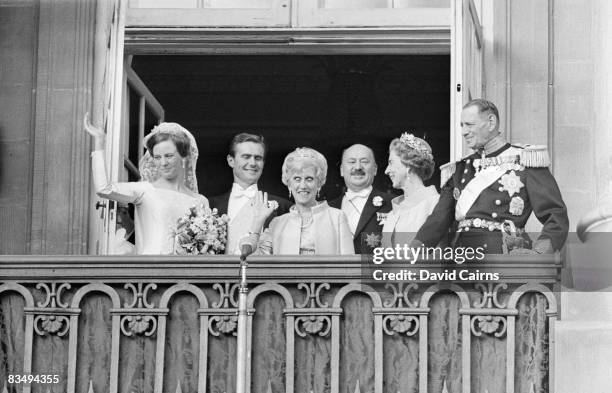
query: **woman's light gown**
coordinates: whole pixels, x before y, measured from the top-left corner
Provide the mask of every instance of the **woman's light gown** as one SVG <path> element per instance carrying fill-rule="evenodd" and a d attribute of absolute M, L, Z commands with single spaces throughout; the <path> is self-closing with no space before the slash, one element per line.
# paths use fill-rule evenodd
<path fill-rule="evenodd" d="M 387 215 L 383 229 L 382 247 L 394 247 L 398 244 L 402 246 L 411 242 L 420 228 L 431 213 L 438 202 L 439 198 L 439 194 L 434 186 L 428 186 L 408 196 L 398 196 L 392 200 L 392 210 Z"/>

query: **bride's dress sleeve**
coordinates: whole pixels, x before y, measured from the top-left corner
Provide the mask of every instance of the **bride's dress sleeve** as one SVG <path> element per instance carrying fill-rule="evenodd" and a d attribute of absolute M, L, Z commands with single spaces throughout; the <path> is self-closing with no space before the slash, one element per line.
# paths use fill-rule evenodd
<path fill-rule="evenodd" d="M 105 165 L 104 153 L 103 149 L 91 152 L 92 160 L 92 173 L 95 190 L 97 195 L 101 197 L 117 201 L 121 203 L 129 203 L 138 204 L 140 201 L 146 189 L 145 184 L 141 182 L 121 182 L 113 183 L 108 181 Z"/>

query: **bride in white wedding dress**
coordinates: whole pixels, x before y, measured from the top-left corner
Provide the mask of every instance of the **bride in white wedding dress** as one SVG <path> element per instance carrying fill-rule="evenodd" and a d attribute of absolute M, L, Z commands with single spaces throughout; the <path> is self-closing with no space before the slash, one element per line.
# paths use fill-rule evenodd
<path fill-rule="evenodd" d="M 155 127 L 144 139 L 143 144 L 147 150 L 139 164 L 141 182 L 109 182 L 105 166 L 105 133 L 100 129 L 92 125 L 87 115 L 84 122 L 85 129 L 94 139 L 94 150 L 91 155 L 94 186 L 98 196 L 124 203 L 132 203 L 135 207 L 136 254 L 172 254 L 174 250 L 174 236 L 173 231 L 179 218 L 188 212 L 192 206 L 203 205 L 208 208 L 208 200 L 198 192 L 195 170 L 198 153 L 197 145 L 191 133 L 177 123 L 162 123 Z"/>

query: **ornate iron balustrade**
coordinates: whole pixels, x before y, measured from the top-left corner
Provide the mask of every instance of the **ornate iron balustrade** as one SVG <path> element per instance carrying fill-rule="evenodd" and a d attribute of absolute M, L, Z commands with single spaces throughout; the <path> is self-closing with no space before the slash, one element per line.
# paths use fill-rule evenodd
<path fill-rule="evenodd" d="M 361 257 L 348 257 L 252 257 L 249 264 L 247 385 L 252 393 L 353 392 L 393 393 L 422 392 L 546 392 L 553 376 L 551 334 L 558 307 L 552 288 L 558 280 L 561 264 L 558 256 L 524 256 L 519 261 L 501 256 L 488 257 L 478 270 L 499 272 L 503 280 L 497 283 L 445 282 L 411 282 L 363 283 Z M 0 378 L 8 392 L 204 392 L 235 392 L 238 259 L 231 257 L 4 257 L 0 257 Z M 7 384 L 8 374 L 58 375 L 59 384 Z M 411 269 L 441 269 L 449 267 L 447 263 L 412 264 Z"/>

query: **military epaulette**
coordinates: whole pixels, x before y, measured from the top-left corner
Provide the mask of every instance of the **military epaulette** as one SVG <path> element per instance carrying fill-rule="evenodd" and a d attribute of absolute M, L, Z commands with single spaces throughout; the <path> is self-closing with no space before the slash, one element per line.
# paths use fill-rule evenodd
<path fill-rule="evenodd" d="M 518 145 L 518 147 L 522 148 L 519 155 L 519 163 L 525 167 L 529 167 L 536 168 L 546 167 L 550 166 L 550 158 L 546 146 L 542 145 Z"/>
<path fill-rule="evenodd" d="M 443 187 L 446 182 L 452 177 L 455 172 L 456 168 L 456 162 L 453 161 L 440 166 L 440 183 L 441 181 L 440 187 Z"/>

